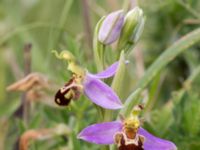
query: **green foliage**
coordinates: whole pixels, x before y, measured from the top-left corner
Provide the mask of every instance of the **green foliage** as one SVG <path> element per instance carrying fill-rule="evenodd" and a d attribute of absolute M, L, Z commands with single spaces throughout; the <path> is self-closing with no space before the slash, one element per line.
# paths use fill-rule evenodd
<path fill-rule="evenodd" d="M 53 128 L 57 125 L 64 124 L 71 129 L 71 133 L 68 135 L 57 134 L 46 140 L 33 140 L 30 145 L 31 150 L 47 149 L 52 150 L 72 149 L 76 150 L 99 149 L 99 145 L 90 144 L 77 139 L 76 137 L 80 130 L 91 124 L 112 118 L 110 112 L 103 113 L 109 118 L 101 118 L 99 112 L 103 110 L 97 108 L 83 95 L 79 100 L 71 102 L 70 106 L 62 108 L 46 105 L 41 101 L 46 101 L 45 98 L 36 102 L 32 102 L 28 122 L 16 115 L 18 109 L 21 101 L 21 92 L 7 92 L 6 87 L 12 83 L 22 78 L 24 70 L 24 57 L 23 48 L 26 43 L 31 43 L 33 47 L 31 51 L 31 68 L 32 72 L 40 72 L 50 79 L 53 84 L 49 91 L 43 91 L 47 93 L 49 101 L 53 102 L 56 91 L 68 81 L 71 75 L 67 70 L 67 64 L 55 58 L 50 50 L 56 49 L 60 51 L 65 49 L 71 52 L 75 55 L 81 66 L 85 67 L 91 72 L 99 71 L 115 61 L 118 56 L 115 48 L 109 47 L 105 49 L 100 43 L 96 43 L 100 49 L 92 49 L 86 39 L 88 33 L 86 32 L 84 23 L 83 8 L 81 2 L 77 0 L 41 1 L 34 0 L 30 1 L 23 0 L 19 1 L 13 0 L 1 0 L 0 3 L 0 112 L 0 149 L 8 150 L 16 148 L 16 143 L 19 137 L 26 131 L 30 129 L 36 129 Z M 200 59 L 200 31 L 199 27 L 200 23 L 200 1 L 194 0 L 140 0 L 139 5 L 144 11 L 146 18 L 143 35 L 136 47 L 140 49 L 142 53 L 142 58 L 145 68 L 146 68 L 142 78 L 137 77 L 137 70 L 136 66 L 138 58 L 131 54 L 127 57 L 125 53 L 121 55 L 120 60 L 121 67 L 118 71 L 117 75 L 112 79 L 106 80 L 106 82 L 112 85 L 124 102 L 124 108 L 118 112 L 128 117 L 133 107 L 133 106 L 141 102 L 147 104 L 141 116 L 144 118 L 144 127 L 149 131 L 157 136 L 173 141 L 180 150 L 195 150 L 200 149 L 200 96 L 199 92 L 200 84 L 199 69 Z M 95 25 L 99 19 L 107 13 L 117 9 L 121 9 L 121 1 L 90 1 L 89 7 L 92 31 L 95 29 Z M 125 58 L 131 58 L 129 63 L 126 67 L 122 62 Z M 99 55 L 101 60 L 95 60 L 96 58 L 92 57 L 92 52 Z M 99 63 L 103 60 L 103 64 Z M 124 83 L 122 87 L 120 83 Z"/>

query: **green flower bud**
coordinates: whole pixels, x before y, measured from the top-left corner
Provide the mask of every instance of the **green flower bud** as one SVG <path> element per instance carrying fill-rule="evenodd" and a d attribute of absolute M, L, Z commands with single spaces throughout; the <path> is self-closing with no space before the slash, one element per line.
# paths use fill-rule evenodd
<path fill-rule="evenodd" d="M 138 41 L 141 36 L 141 35 L 143 32 L 145 21 L 145 17 L 142 17 L 137 26 L 136 29 L 135 29 L 133 34 L 132 35 L 132 36 L 129 41 L 135 43 Z"/>
<path fill-rule="evenodd" d="M 139 24 L 142 24 L 143 26 L 144 22 L 143 11 L 139 7 L 135 7 L 135 8 L 128 12 L 126 16 L 125 17 L 125 22 L 123 27 L 121 33 L 118 43 L 118 49 L 120 49 L 120 50 L 126 47 L 126 46 L 132 44 L 130 45 L 134 44 L 135 40 L 137 40 L 139 37 L 138 38 L 139 34 L 140 33 L 135 31 L 138 30 L 138 32 L 140 28 L 141 31 L 141 28 Z M 137 39 L 135 39 L 135 36 L 137 33 Z"/>

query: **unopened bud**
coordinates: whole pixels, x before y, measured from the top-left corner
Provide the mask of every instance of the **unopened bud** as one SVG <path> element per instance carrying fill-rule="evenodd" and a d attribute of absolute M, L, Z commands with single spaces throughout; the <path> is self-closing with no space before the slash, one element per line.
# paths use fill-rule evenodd
<path fill-rule="evenodd" d="M 141 20 L 143 19 L 143 13 L 142 9 L 138 8 L 140 7 L 135 7 L 135 8 L 128 12 L 126 16 L 125 17 L 124 26 L 123 26 L 119 41 L 118 42 L 118 47 L 119 49 L 123 49 L 127 44 L 133 44 L 134 41 L 133 40 L 135 36 L 133 36 L 136 31 L 134 30 L 137 30 L 139 28 L 138 25 L 141 24 Z M 142 23 L 144 24 L 144 20 Z"/>
<path fill-rule="evenodd" d="M 98 40 L 102 43 L 107 45 L 112 43 L 116 41 L 118 38 L 121 32 L 122 27 L 124 22 L 124 12 L 121 10 L 114 12 L 109 14 L 105 19 L 103 22 L 99 31 L 98 38 Z"/>
<path fill-rule="evenodd" d="M 145 17 L 142 17 L 135 30 L 134 29 L 134 34 L 133 32 L 131 39 L 130 37 L 130 42 L 135 43 L 138 41 L 141 36 L 142 32 L 143 33 L 145 21 Z"/>

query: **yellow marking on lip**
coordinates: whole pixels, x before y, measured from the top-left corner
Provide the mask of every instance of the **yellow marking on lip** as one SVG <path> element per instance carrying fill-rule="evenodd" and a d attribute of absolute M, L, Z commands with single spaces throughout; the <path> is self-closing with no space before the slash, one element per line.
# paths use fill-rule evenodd
<path fill-rule="evenodd" d="M 73 99 L 75 95 L 74 91 L 70 89 L 68 92 L 69 93 L 67 93 L 63 96 L 67 99 Z"/>
<path fill-rule="evenodd" d="M 56 101 L 59 105 L 61 102 L 59 98 L 57 98 Z"/>

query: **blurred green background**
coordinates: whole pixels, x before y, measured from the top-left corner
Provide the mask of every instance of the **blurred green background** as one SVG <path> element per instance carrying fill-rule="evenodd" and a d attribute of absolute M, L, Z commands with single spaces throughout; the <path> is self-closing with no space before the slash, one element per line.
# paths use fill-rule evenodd
<path fill-rule="evenodd" d="M 95 25 L 101 17 L 115 10 L 122 9 L 123 3 L 121 0 L 59 0 L 55 1 L 43 0 L 0 0 L 0 149 L 4 150 L 17 149 L 17 145 L 18 137 L 25 131 L 29 129 L 34 129 L 53 128 L 59 124 L 64 124 L 72 129 L 72 133 L 60 135 L 60 133 L 50 138 L 44 140 L 38 139 L 33 141 L 30 146 L 30 150 L 45 149 L 51 150 L 58 149 L 76 149 L 100 149 L 100 146 L 84 142 L 76 139 L 77 133 L 83 128 L 90 124 L 97 122 L 97 111 L 89 101 L 83 96 L 78 101 L 68 108 L 59 108 L 55 106 L 47 105 L 42 100 L 35 102 L 31 102 L 30 114 L 28 119 L 28 123 L 24 122 L 16 113 L 20 105 L 22 92 L 7 92 L 5 87 L 24 77 L 24 46 L 29 43 L 32 43 L 31 56 L 31 72 L 41 72 L 46 77 L 58 88 L 69 80 L 70 75 L 66 68 L 66 64 L 56 58 L 50 51 L 54 49 L 59 50 L 67 49 L 74 53 L 77 58 L 82 65 L 92 72 L 97 72 L 93 61 L 91 43 Z M 157 136 L 173 141 L 180 150 L 200 150 L 200 78 L 199 74 L 200 70 L 200 43 L 180 55 L 158 74 L 148 87 L 149 95 L 149 101 L 148 106 L 143 115 L 145 122 L 143 126 Z M 142 37 L 130 57 L 131 64 L 129 77 L 134 84 L 141 76 L 145 70 L 163 51 L 178 39 L 184 35 L 200 26 L 200 1 L 196 0 L 139 0 L 139 5 L 143 10 L 146 17 L 146 22 L 144 31 Z M 54 102 L 54 93 L 58 89 L 50 86 L 48 92 L 48 101 Z M 127 94 L 123 96 L 127 98 Z"/>

